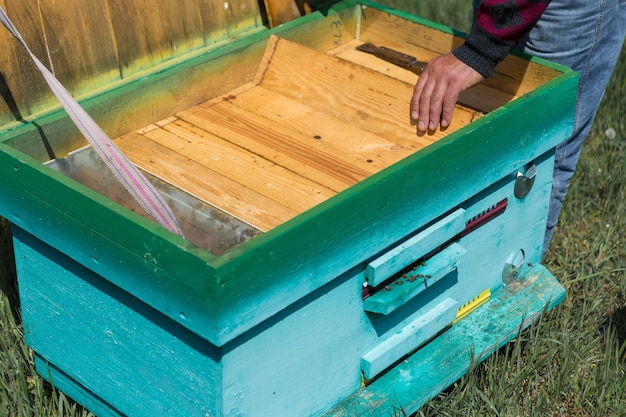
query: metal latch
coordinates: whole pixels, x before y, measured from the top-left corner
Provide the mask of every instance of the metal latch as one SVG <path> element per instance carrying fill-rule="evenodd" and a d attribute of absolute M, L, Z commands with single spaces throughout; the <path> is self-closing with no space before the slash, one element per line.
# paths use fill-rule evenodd
<path fill-rule="evenodd" d="M 526 197 L 532 188 L 534 184 L 537 171 L 536 165 L 533 162 L 527 169 L 525 174 L 518 172 L 516 177 L 514 189 L 514 195 L 519 199 Z"/>

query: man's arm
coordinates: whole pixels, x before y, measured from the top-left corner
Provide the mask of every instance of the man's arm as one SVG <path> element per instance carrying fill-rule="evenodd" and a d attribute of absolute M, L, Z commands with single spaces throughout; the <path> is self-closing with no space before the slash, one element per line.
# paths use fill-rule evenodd
<path fill-rule="evenodd" d="M 435 130 L 440 123 L 443 129 L 449 125 L 460 92 L 492 76 L 495 67 L 508 53 L 531 29 L 545 10 L 550 0 L 484 0 L 479 7 L 476 20 L 464 44 L 451 52 L 431 60 L 416 84 L 411 104 L 411 117 L 417 123 L 419 131 Z"/>

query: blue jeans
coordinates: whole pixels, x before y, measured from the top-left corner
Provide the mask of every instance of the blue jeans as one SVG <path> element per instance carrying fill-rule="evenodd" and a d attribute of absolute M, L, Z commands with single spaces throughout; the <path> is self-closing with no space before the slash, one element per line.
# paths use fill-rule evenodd
<path fill-rule="evenodd" d="M 571 68 L 579 72 L 580 80 L 572 137 L 556 146 L 555 167 L 547 225 L 544 241 L 543 254 L 546 252 L 559 217 L 559 213 L 566 194 L 567 189 L 576 167 L 584 141 L 589 132 L 609 80 L 612 74 L 626 35 L 626 0 L 552 0 L 548 7 L 537 24 L 519 46 L 526 53 L 544 58 Z"/>
<path fill-rule="evenodd" d="M 546 230 L 544 239 L 543 254 L 546 252 L 559 217 L 560 210 L 577 164 L 584 141 L 590 130 L 593 121 L 623 45 L 626 32 L 626 0 L 552 0 L 536 25 L 518 47 L 527 54 L 537 56 L 564 65 L 580 73 L 580 81 L 572 136 L 557 146 L 556 151 L 552 190 Z M 478 6 L 481 0 L 473 0 L 474 11 Z"/>

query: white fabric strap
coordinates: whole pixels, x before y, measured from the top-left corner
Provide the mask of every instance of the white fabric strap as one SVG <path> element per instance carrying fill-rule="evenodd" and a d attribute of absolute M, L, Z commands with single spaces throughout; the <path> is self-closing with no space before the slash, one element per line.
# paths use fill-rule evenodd
<path fill-rule="evenodd" d="M 160 225 L 181 236 L 184 235 L 171 209 L 159 193 L 148 180 L 127 158 L 106 134 L 73 98 L 56 78 L 39 60 L 30 50 L 21 35 L 0 6 L 0 20 L 10 33 L 15 37 L 28 53 L 42 74 L 53 92 L 77 127 L 93 147 L 100 157 L 129 192 L 139 203 Z"/>

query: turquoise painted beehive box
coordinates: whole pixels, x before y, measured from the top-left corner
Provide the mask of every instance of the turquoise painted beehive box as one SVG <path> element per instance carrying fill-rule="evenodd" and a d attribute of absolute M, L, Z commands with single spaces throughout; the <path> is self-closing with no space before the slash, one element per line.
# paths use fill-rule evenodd
<path fill-rule="evenodd" d="M 509 56 L 497 69 L 496 76 L 462 95 L 451 128 L 419 136 L 409 120 L 409 101 L 417 75 L 356 48 L 366 41 L 426 60 L 460 45 L 463 36 L 445 27 L 368 2 L 345 1 L 315 12 L 306 3 L 287 7 L 253 1 L 170 1 L 154 5 L 147 1 L 67 2 L 18 2 L 5 9 L 33 49 L 123 151 L 156 184 L 180 220 L 185 239 L 150 221 L 109 175 L 15 42 L 3 31 L 3 99 L 0 103 L 0 214 L 11 221 L 26 342 L 34 350 L 39 373 L 98 416 L 259 416 L 388 415 L 401 408 L 409 414 L 461 376 L 473 360 L 483 359 L 563 298 L 564 290 L 540 262 L 552 172 L 554 147 L 570 135 L 578 76 L 566 68 L 520 55 Z M 284 18 L 286 11 L 301 16 L 280 25 Z"/>

